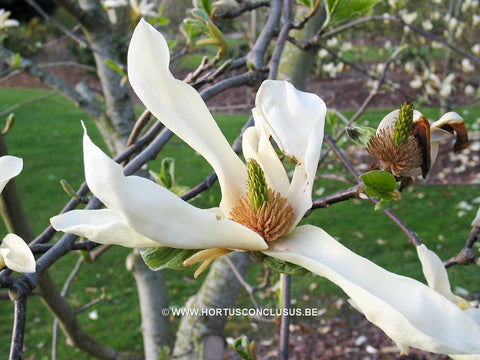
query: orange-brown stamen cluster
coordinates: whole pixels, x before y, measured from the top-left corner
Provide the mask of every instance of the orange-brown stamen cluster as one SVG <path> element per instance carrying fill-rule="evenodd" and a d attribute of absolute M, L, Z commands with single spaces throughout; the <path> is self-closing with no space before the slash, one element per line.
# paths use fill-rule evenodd
<path fill-rule="evenodd" d="M 423 159 L 422 150 L 417 138 L 411 135 L 408 138 L 407 142 L 404 144 L 395 144 L 393 140 L 394 127 L 392 126 L 382 130 L 377 134 L 371 138 L 367 146 L 368 153 L 375 158 L 380 161 L 380 167 L 387 171 L 391 171 L 393 175 L 397 176 L 408 171 L 422 166 L 424 160 Z"/>
<path fill-rule="evenodd" d="M 230 219 L 248 227 L 259 234 L 267 241 L 273 241 L 277 239 L 288 231 L 293 223 L 294 213 L 292 206 L 288 204 L 287 199 L 281 196 L 278 192 L 268 189 L 268 201 L 264 202 L 258 210 L 255 210 L 247 194 L 241 197 L 236 205 L 230 213 Z"/>

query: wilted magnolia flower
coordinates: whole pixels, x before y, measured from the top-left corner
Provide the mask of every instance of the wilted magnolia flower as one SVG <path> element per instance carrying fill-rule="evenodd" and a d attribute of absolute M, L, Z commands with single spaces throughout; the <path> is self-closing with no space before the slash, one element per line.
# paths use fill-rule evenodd
<path fill-rule="evenodd" d="M 371 137 L 367 145 L 367 150 L 371 156 L 380 161 L 379 167 L 397 176 L 414 176 L 421 175 L 425 178 L 436 158 L 440 141 L 453 138 L 457 133 L 457 140 L 454 147 L 455 152 L 460 151 L 468 146 L 468 134 L 462 117 L 454 112 L 446 113 L 437 121 L 430 125 L 427 119 L 410 105 L 406 104 L 400 110 L 396 110 L 388 114 L 379 124 L 375 135 Z"/>
<path fill-rule="evenodd" d="M 349 250 L 321 229 L 310 225 L 297 226 L 312 203 L 311 194 L 321 148 L 326 110 L 324 102 L 315 95 L 299 91 L 286 81 L 265 81 L 259 89 L 253 114 L 256 125 L 243 133 L 242 149 L 247 165 L 233 151 L 198 93 L 187 84 L 174 78 L 169 70 L 169 54 L 166 40 L 151 26 L 141 20 L 133 35 L 128 52 L 129 79 L 137 95 L 157 118 L 205 158 L 217 173 L 222 196 L 219 208 L 199 209 L 185 202 L 166 189 L 144 178 L 124 175 L 122 167 L 107 156 L 84 134 L 84 156 L 86 180 L 90 189 L 108 208 L 99 210 L 74 210 L 52 218 L 51 223 L 57 229 L 89 238 L 96 242 L 133 247 L 173 247 L 179 249 L 205 249 L 192 256 L 185 264 L 203 261 L 207 264 L 214 258 L 235 250 L 260 251 L 272 258 L 291 262 L 329 279 L 343 289 L 367 318 L 383 329 L 406 352 L 410 346 L 430 351 L 451 354 L 480 354 L 480 327 L 471 324 L 470 318 L 454 304 L 435 291 L 415 280 L 391 273 Z M 297 163 L 291 181 L 271 142 L 272 137 L 281 151 Z"/>
<path fill-rule="evenodd" d="M 5 9 L 0 9 L 0 29 L 3 29 L 7 27 L 18 26 L 19 24 L 19 22 L 18 21 L 13 19 L 9 19 L 11 12 L 9 11 L 5 11 Z"/>
<path fill-rule="evenodd" d="M 12 270 L 27 273 L 35 272 L 35 259 L 28 245 L 18 236 L 14 234 L 7 234 L 0 245 L 0 269 L 6 266 Z M 0 192 L 2 191 L 10 179 L 19 174 L 23 165 L 22 159 L 11 156 L 0 157 Z"/>

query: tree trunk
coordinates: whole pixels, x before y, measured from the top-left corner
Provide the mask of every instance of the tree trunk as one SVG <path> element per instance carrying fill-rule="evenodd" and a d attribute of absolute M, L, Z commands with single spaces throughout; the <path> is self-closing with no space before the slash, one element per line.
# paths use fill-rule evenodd
<path fill-rule="evenodd" d="M 178 330 L 173 355 L 180 356 L 182 360 L 222 360 L 225 347 L 223 332 L 226 320 L 226 316 L 183 316 Z M 241 286 L 235 275 L 231 269 L 226 259 L 223 257 L 215 261 L 210 270 L 202 286 L 195 296 L 190 299 L 184 308 L 197 309 L 200 311 L 203 309 L 213 309 L 232 308 L 234 304 Z M 245 275 L 252 260 L 247 253 L 235 252 L 227 255 L 238 271 L 241 276 Z"/>
<path fill-rule="evenodd" d="M 168 295 L 166 291 L 166 283 L 164 275 L 162 271 L 151 271 L 137 252 L 133 252 L 127 257 L 126 266 L 128 270 L 132 272 L 136 282 L 140 305 L 142 320 L 142 330 L 144 345 L 144 355 L 146 360 L 157 360 L 161 352 L 159 350 L 165 347 L 169 349 L 173 346 L 173 338 L 170 325 L 169 317 L 162 314 L 163 309 L 168 308 L 169 304 Z"/>
<path fill-rule="evenodd" d="M 308 51 L 301 50 L 289 42 L 287 42 L 281 57 L 278 75 L 278 80 L 287 79 L 299 89 L 304 89 L 310 73 L 318 50 L 314 47 Z M 323 5 L 310 20 L 305 25 L 303 29 L 292 31 L 291 36 L 300 41 L 308 40 L 315 35 L 325 21 L 325 11 L 324 13 Z M 296 12 L 295 17 L 297 20 L 303 18 L 308 12 L 308 8 L 304 6 L 298 6 Z"/>

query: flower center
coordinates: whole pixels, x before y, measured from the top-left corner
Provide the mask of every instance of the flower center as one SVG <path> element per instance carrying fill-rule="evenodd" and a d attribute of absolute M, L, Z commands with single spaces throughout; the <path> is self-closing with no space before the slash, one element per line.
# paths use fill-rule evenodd
<path fill-rule="evenodd" d="M 394 127 L 392 126 L 380 131 L 379 133 L 371 138 L 367 146 L 368 153 L 381 162 L 380 166 L 385 170 L 390 171 L 396 176 L 421 166 L 423 162 L 423 157 L 421 149 L 417 139 L 413 136 L 409 136 L 404 144 L 394 143 Z"/>
<path fill-rule="evenodd" d="M 277 239 L 288 231 L 293 223 L 294 213 L 292 206 L 288 203 L 286 198 L 282 197 L 279 193 L 268 188 L 262 169 L 256 161 L 251 159 L 247 161 L 248 183 L 248 193 L 241 197 L 234 208 L 230 212 L 230 219 L 248 227 L 259 234 L 267 241 L 273 241 Z"/>

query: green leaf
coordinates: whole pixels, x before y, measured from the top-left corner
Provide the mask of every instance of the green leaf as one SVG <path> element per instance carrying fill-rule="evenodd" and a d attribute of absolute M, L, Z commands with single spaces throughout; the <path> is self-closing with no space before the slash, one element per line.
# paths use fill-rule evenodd
<path fill-rule="evenodd" d="M 327 10 L 329 14 L 329 26 L 333 23 L 346 21 L 347 20 L 367 15 L 372 9 L 380 0 L 326 0 L 325 3 Z"/>
<path fill-rule="evenodd" d="M 187 267 L 183 266 L 183 262 L 194 254 L 201 250 L 193 249 L 180 249 L 165 247 L 159 247 L 157 248 L 146 248 L 141 250 L 141 255 L 144 261 L 152 270 L 156 271 L 167 268 L 179 270 L 188 269 L 193 267 Z"/>
<path fill-rule="evenodd" d="M 349 136 L 351 140 L 358 144 L 366 147 L 368 144 L 371 138 L 375 135 L 376 131 L 376 129 L 370 127 L 366 127 L 364 126 L 362 127 L 352 127 L 346 128 L 347 135 Z"/>
<path fill-rule="evenodd" d="M 21 57 L 19 53 L 15 53 L 17 54 L 14 54 L 12 60 L 14 69 L 15 68 L 16 68 L 20 67 L 21 63 Z"/>
<path fill-rule="evenodd" d="M 254 347 L 250 345 L 249 344 L 248 338 L 246 336 L 242 336 L 234 340 L 233 346 L 233 350 L 239 355 L 241 359 L 247 360 L 251 360 L 255 359 L 254 355 L 252 354 L 252 350 Z"/>
<path fill-rule="evenodd" d="M 201 0 L 201 5 L 202 7 L 209 16 L 212 12 L 212 1 L 210 0 Z"/>
<path fill-rule="evenodd" d="M 375 170 L 362 175 L 361 176 L 362 180 L 365 186 L 365 191 L 369 196 L 374 197 L 380 200 L 375 206 L 375 211 L 381 211 L 387 208 L 389 203 L 393 201 L 399 200 L 401 196 L 399 191 L 396 189 L 397 185 L 395 177 L 391 174 L 385 171 L 381 170 Z"/>
<path fill-rule="evenodd" d="M 387 209 L 389 207 L 390 201 L 389 201 L 382 199 L 375 205 L 375 211 L 383 211 Z"/>
<path fill-rule="evenodd" d="M 362 181 L 364 182 L 367 194 L 374 197 L 379 197 L 379 195 L 392 192 L 396 190 L 396 181 L 395 177 L 391 174 L 385 171 L 381 170 L 374 170 L 361 175 Z"/>
<path fill-rule="evenodd" d="M 204 23 L 211 22 L 211 21 L 208 15 L 205 11 L 205 10 L 198 8 L 194 8 L 196 9 L 192 9 L 192 15 L 197 19 L 203 22 Z"/>
<path fill-rule="evenodd" d="M 119 64 L 114 61 L 110 60 L 111 59 L 106 59 L 105 62 L 106 65 L 115 71 L 120 75 L 123 77 L 127 77 L 127 75 L 124 71 L 119 65 Z"/>
<path fill-rule="evenodd" d="M 309 271 L 302 267 L 298 265 L 272 257 L 267 256 L 262 260 L 265 264 L 275 271 L 286 274 L 291 275 L 303 275 L 309 273 Z"/>

